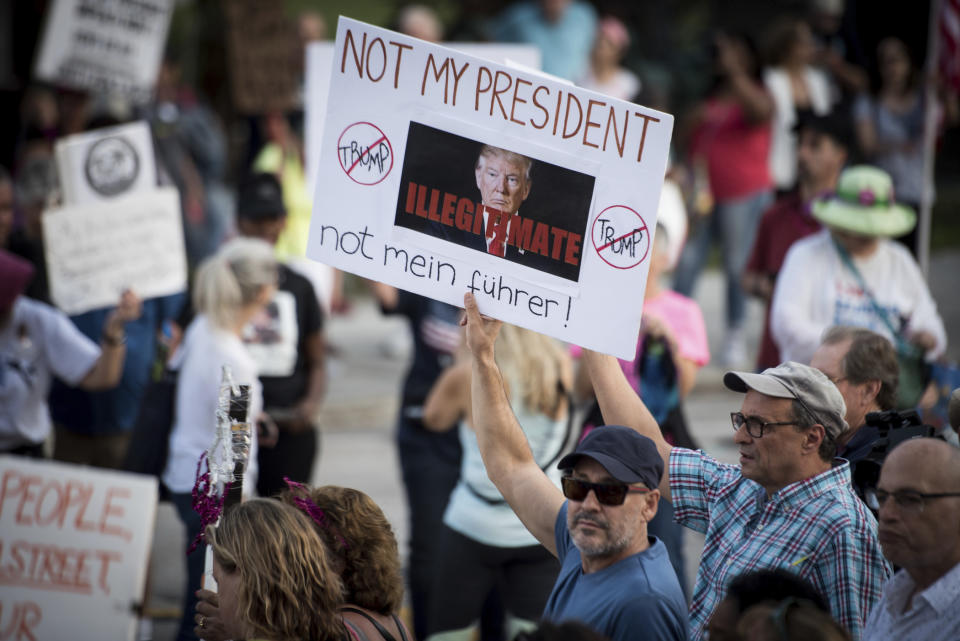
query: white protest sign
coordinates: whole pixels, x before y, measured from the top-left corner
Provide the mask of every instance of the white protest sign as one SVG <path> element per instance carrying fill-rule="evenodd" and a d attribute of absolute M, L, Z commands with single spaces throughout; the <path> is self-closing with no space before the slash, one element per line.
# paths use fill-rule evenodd
<path fill-rule="evenodd" d="M 187 270 L 178 193 L 172 186 L 140 192 L 99 203 L 64 207 L 45 211 L 42 218 L 50 290 L 53 302 L 67 314 L 77 314 L 93 309 L 115 305 L 124 289 L 130 288 L 143 299 L 167 295 L 185 290 L 187 283 Z"/>
<path fill-rule="evenodd" d="M 128 193 L 156 188 L 157 178 L 150 127 L 145 121 L 99 129 L 59 139 L 56 144 L 56 159 L 62 187 L 64 205 L 76 205 L 107 200 Z"/>
<path fill-rule="evenodd" d="M 307 256 L 360 275 L 459 306 L 466 291 L 473 291 L 484 314 L 600 351 L 631 358 L 635 355 L 650 248 L 674 118 L 665 114 L 341 17 L 338 28 Z"/>
<path fill-rule="evenodd" d="M 68 639 L 77 641 L 134 640 L 137 629 L 136 608 L 142 604 L 157 505 L 157 480 L 153 477 L 94 469 L 86 467 L 0 455 L 0 633 L 6 639 L 53 641 Z"/>
<path fill-rule="evenodd" d="M 305 80 L 304 84 L 305 102 L 304 134 L 305 140 L 305 166 L 310 198 L 315 193 L 316 183 L 316 169 L 318 165 L 328 98 L 327 91 L 329 87 L 334 57 L 334 42 L 312 42 L 307 45 L 305 56 Z M 442 44 L 469 55 L 505 64 L 515 63 L 534 69 L 541 68 L 541 52 L 535 45 L 503 43 L 481 43 L 451 42 Z"/>
<path fill-rule="evenodd" d="M 143 103 L 149 99 L 157 77 L 173 7 L 173 0 L 55 0 L 47 15 L 41 46 L 35 65 L 35 73 L 38 78 L 65 86 L 107 93 L 124 93 Z"/>

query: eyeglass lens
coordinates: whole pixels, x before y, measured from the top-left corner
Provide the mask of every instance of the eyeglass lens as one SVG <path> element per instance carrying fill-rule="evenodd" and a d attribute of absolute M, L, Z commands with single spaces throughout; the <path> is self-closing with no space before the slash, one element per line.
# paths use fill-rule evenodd
<path fill-rule="evenodd" d="M 915 510 L 922 507 L 924 500 L 922 494 L 909 491 L 902 491 L 890 493 L 884 490 L 876 489 L 874 493 L 878 507 L 882 507 L 885 504 L 888 497 L 892 497 L 899 508 L 907 510 Z"/>
<path fill-rule="evenodd" d="M 623 505 L 628 489 L 624 484 L 605 484 L 593 483 L 570 477 L 563 477 L 561 480 L 563 493 L 566 498 L 577 501 L 585 500 L 590 490 L 593 490 L 599 503 L 610 506 Z"/>

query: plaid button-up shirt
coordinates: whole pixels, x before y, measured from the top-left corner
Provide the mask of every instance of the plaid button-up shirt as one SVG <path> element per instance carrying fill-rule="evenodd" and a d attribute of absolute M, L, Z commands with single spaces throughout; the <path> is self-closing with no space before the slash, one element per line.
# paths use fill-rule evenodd
<path fill-rule="evenodd" d="M 849 465 L 844 461 L 824 473 L 784 487 L 768 499 L 765 490 L 756 482 L 743 478 L 739 466 L 723 464 L 701 452 L 674 447 L 669 460 L 670 486 L 676 521 L 706 535 L 690 611 L 692 636 L 695 641 L 703 639 L 707 621 L 722 598 L 731 579 L 748 571 L 771 568 L 782 568 L 795 573 L 815 585 L 829 602 L 833 616 L 858 639 L 871 608 L 879 600 L 884 582 L 891 569 L 882 555 L 876 535 L 876 520 L 851 489 Z"/>

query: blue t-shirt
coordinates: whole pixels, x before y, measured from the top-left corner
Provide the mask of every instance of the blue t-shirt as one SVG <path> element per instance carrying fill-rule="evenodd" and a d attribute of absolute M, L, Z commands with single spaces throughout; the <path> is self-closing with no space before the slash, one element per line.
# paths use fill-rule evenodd
<path fill-rule="evenodd" d="M 567 502 L 559 512 L 555 525 L 555 536 L 558 554 L 562 566 L 542 618 L 555 622 L 579 620 L 615 641 L 625 641 L 642 638 L 647 641 L 670 640 L 685 641 L 689 636 L 687 606 L 664 544 L 653 536 L 649 548 L 597 572 L 584 575 L 579 550 L 575 547 L 567 527 Z"/>
<path fill-rule="evenodd" d="M 72 432 L 85 435 L 116 434 L 132 430 L 138 413 L 141 398 L 150 379 L 151 367 L 155 355 L 157 331 L 165 321 L 176 319 L 186 298 L 184 293 L 143 300 L 141 317 L 125 324 L 126 348 L 123 372 L 117 387 L 109 390 L 92 392 L 69 386 L 58 380 L 54 384 L 48 401 L 53 421 Z M 94 310 L 70 317 L 72 322 L 87 337 L 98 343 L 106 320 L 113 307 Z"/>

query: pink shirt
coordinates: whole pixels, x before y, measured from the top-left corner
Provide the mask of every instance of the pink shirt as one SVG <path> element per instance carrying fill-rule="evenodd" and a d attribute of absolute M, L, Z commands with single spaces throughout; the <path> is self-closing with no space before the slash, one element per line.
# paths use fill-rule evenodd
<path fill-rule="evenodd" d="M 681 357 L 688 359 L 702 367 L 709 362 L 710 357 L 704 318 L 696 301 L 671 290 L 663 290 L 659 295 L 644 302 L 643 309 L 643 317 L 656 317 L 663 321 L 671 330 L 677 343 L 677 349 Z M 619 359 L 619 363 L 632 387 L 639 392 L 639 380 L 637 376 L 635 362 Z M 579 357 L 582 349 L 572 345 L 571 352 L 574 357 Z M 642 334 L 637 346 L 637 358 L 639 358 L 643 338 Z"/>

